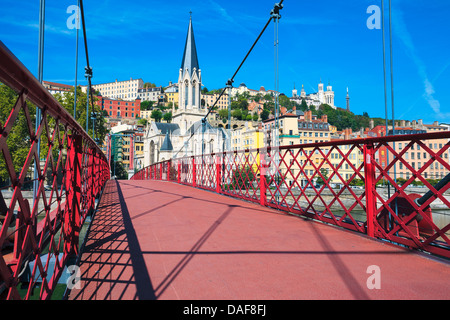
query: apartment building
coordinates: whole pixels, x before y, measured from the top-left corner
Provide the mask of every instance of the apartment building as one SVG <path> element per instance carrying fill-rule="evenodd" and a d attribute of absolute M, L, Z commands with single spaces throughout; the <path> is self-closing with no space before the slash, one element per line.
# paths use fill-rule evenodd
<path fill-rule="evenodd" d="M 231 150 L 236 151 L 247 149 L 253 149 L 262 148 L 264 145 L 264 133 L 261 126 L 255 126 L 250 122 L 246 122 L 244 127 L 237 128 L 231 131 Z"/>
<path fill-rule="evenodd" d="M 325 114 L 320 119 L 313 115 L 311 111 L 307 111 L 303 113 L 287 113 L 279 117 L 278 122 L 278 138 L 280 146 L 295 145 L 313 144 L 330 141 L 331 135 L 327 117 Z M 327 162 L 323 163 L 324 157 L 329 151 L 329 147 L 318 149 L 313 146 L 300 149 L 293 149 L 292 152 L 281 150 L 279 163 L 280 173 L 284 175 L 287 169 L 291 172 L 286 177 L 287 185 L 292 185 L 296 181 L 302 187 L 306 186 L 309 181 L 315 182 L 319 176 L 315 173 L 318 167 L 325 169 L 328 173 L 330 168 Z M 276 123 L 274 118 L 263 121 L 265 137 L 265 142 L 267 146 L 276 146 Z"/>
<path fill-rule="evenodd" d="M 441 151 L 445 145 L 449 143 L 448 139 L 436 139 L 434 140 L 422 140 L 423 145 L 416 143 L 410 144 L 409 141 L 389 143 L 390 148 L 399 154 L 404 151 L 403 158 L 404 162 L 399 161 L 389 170 L 389 174 L 393 176 L 394 172 L 396 178 L 407 179 L 412 178 L 413 172 L 406 166 L 405 161 L 416 171 L 422 170 L 421 174 L 424 179 L 435 179 L 439 180 L 445 177 L 449 172 L 442 163 L 431 157 Z M 423 124 L 422 120 L 410 122 L 400 121 L 395 128 L 395 135 L 402 135 L 439 132 L 449 131 L 445 127 L 441 126 L 436 122 L 430 125 Z M 375 155 L 376 160 L 382 168 L 386 168 L 394 159 L 394 154 L 383 145 Z M 378 126 L 370 130 L 377 136 L 386 136 L 386 128 L 382 126 Z M 439 156 L 447 163 L 449 164 L 450 154 L 448 149 Z M 387 135 L 393 135 L 392 127 L 388 127 Z M 424 169 L 423 168 L 431 159 L 433 162 Z M 427 147 L 433 154 L 432 154 L 423 147 Z"/>
<path fill-rule="evenodd" d="M 122 81 L 115 80 L 115 82 L 106 83 L 102 84 L 92 85 L 92 88 L 100 93 L 100 95 L 113 99 L 127 100 L 130 101 L 137 99 L 138 95 L 138 90 L 143 87 L 144 83 L 142 79 L 134 79 L 130 78 L 130 80 Z M 83 92 L 86 92 L 86 86 L 82 87 Z"/>
<path fill-rule="evenodd" d="M 140 108 L 141 100 L 138 98 L 133 101 L 132 100 L 128 101 L 119 100 L 107 98 L 102 96 L 97 96 L 96 104 L 104 111 L 105 111 L 108 117 L 113 118 L 134 119 L 139 118 L 141 113 Z"/>
<path fill-rule="evenodd" d="M 216 109 L 220 110 L 221 109 L 228 109 L 229 100 L 228 98 L 228 94 L 226 93 L 223 94 L 217 102 L 218 97 L 219 99 L 220 93 L 215 93 L 213 94 L 201 94 L 201 98 L 204 102 L 205 103 L 205 107 L 207 108 L 212 107 L 216 102 Z"/>
<path fill-rule="evenodd" d="M 120 155 L 117 159 L 122 162 L 123 166 L 126 171 L 134 170 L 133 171 L 137 168 L 143 168 L 144 143 L 143 139 L 144 133 L 144 126 L 139 125 L 135 125 L 119 124 L 111 129 L 112 138 L 115 138 L 118 142 L 118 147 L 120 144 Z"/>
<path fill-rule="evenodd" d="M 53 95 L 57 93 L 62 94 L 69 92 L 74 88 L 73 86 L 64 84 L 46 81 L 43 81 L 43 85 L 49 92 L 49 93 Z"/>
<path fill-rule="evenodd" d="M 174 111 L 178 106 L 179 100 L 178 84 L 175 85 L 175 84 L 170 83 L 169 87 L 168 87 L 164 89 L 165 97 L 167 104 L 169 107 L 171 103 L 171 105 Z"/>
<path fill-rule="evenodd" d="M 143 101 L 152 101 L 156 103 L 160 101 L 163 90 L 161 86 L 159 87 L 158 87 L 139 88 L 137 92 L 137 97 L 138 97 Z"/>

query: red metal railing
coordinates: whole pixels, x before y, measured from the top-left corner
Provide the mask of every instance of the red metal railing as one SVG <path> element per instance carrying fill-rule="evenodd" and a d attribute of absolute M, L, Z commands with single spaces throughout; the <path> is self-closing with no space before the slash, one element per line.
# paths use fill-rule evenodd
<path fill-rule="evenodd" d="M 57 286 L 60 278 L 70 259 L 78 254 L 80 231 L 86 219 L 94 208 L 95 202 L 110 174 L 109 167 L 106 158 L 96 144 L 76 121 L 32 75 L 10 51 L 0 42 L 0 83 L 3 95 L 0 101 L 0 225 L 0 299 L 29 299 L 34 298 L 49 299 Z M 41 108 L 42 116 L 37 130 L 35 132 L 36 108 Z M 38 187 L 33 197 L 33 183 Z M 40 142 L 40 154 L 38 150 L 38 142 Z M 6 97 L 10 98 L 11 106 Z"/>
<path fill-rule="evenodd" d="M 180 158 L 151 165 L 133 175 L 132 180 L 169 180 L 257 203 L 283 211 L 317 220 L 412 248 L 450 258 L 450 201 L 449 164 L 450 132 L 446 132 L 410 135 L 403 135 L 299 145 L 221 153 Z M 437 181 L 442 181 L 440 187 L 435 186 Z"/>

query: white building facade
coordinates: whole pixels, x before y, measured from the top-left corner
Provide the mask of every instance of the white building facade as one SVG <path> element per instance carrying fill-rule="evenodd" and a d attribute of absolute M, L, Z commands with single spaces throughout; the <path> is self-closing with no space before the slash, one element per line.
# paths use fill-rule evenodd
<path fill-rule="evenodd" d="M 115 80 L 115 82 L 106 83 L 102 84 L 92 85 L 92 89 L 99 91 L 102 96 L 114 99 L 127 100 L 132 101 L 138 98 L 138 90 L 142 88 L 144 84 L 142 79 L 134 79 L 130 78 L 130 80 L 122 81 Z M 86 92 L 86 86 L 82 87 L 83 92 Z"/>

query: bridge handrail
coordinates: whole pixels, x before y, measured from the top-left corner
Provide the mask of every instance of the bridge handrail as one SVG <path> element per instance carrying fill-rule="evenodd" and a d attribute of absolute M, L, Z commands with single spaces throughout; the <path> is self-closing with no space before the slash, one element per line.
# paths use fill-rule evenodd
<path fill-rule="evenodd" d="M 109 165 L 106 157 L 94 141 L 75 120 L 0 40 L 0 81 L 17 94 L 16 103 L 0 119 L 0 166 L 8 177 L 0 176 L 0 184 L 10 181 L 9 185 L 0 188 L 0 299 L 50 299 L 69 262 L 73 263 L 79 253 L 80 231 L 95 208 L 96 199 L 100 196 L 105 183 L 110 177 Z M 23 153 L 19 156 L 13 152 L 16 147 L 14 137 L 15 129 L 22 130 L 20 141 Z M 42 114 L 38 128 L 35 132 L 34 115 L 30 103 L 41 109 Z M 31 182 L 35 185 L 32 201 L 25 185 Z M 38 153 L 38 144 L 45 148 Z M 36 171 L 37 178 L 29 178 Z M 23 152 L 28 149 L 26 157 Z"/>
<path fill-rule="evenodd" d="M 66 109 L 64 109 L 54 97 L 32 74 L 22 63 L 4 44 L 0 39 L 0 81 L 18 93 L 26 89 L 27 99 L 41 109 L 46 108 L 50 114 L 59 119 L 62 123 L 66 124 L 75 130 L 90 146 L 95 148 L 102 154 L 101 150 L 91 137 L 89 136 L 81 126 Z"/>

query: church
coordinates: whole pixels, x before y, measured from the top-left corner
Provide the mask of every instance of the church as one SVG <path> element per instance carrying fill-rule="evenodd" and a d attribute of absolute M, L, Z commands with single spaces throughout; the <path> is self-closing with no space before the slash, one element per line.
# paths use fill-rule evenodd
<path fill-rule="evenodd" d="M 172 122 L 168 123 L 150 122 L 147 126 L 144 138 L 144 165 L 147 166 L 162 161 L 175 158 L 220 152 L 224 150 L 227 142 L 227 134 L 222 128 L 213 128 L 207 121 L 202 122 L 206 115 L 208 110 L 201 106 L 202 75 L 198 59 L 191 16 L 189 23 L 182 62 L 179 71 L 178 81 L 179 95 L 178 107 L 173 106 L 172 113 Z"/>
<path fill-rule="evenodd" d="M 300 104 L 304 100 L 309 107 L 312 105 L 317 108 L 322 104 L 327 104 L 334 109 L 337 109 L 334 103 L 335 95 L 331 85 L 329 83 L 325 92 L 324 86 L 321 80 L 318 86 L 318 90 L 316 93 L 306 94 L 303 84 L 302 86 L 301 93 L 302 94 L 298 95 L 294 85 L 292 93 L 291 101 L 294 101 Z"/>

